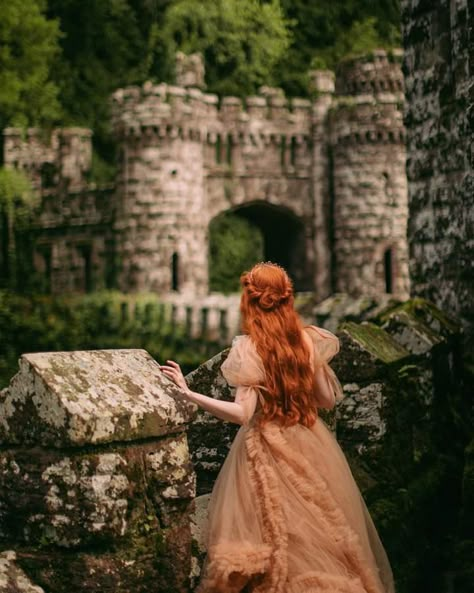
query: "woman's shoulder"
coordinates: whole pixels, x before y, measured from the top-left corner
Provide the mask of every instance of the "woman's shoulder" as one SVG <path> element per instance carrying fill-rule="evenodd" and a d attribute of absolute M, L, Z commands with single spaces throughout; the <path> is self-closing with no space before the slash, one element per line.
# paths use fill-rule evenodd
<path fill-rule="evenodd" d="M 337 336 L 328 330 L 315 325 L 308 325 L 303 328 L 313 339 L 338 339 Z"/>
<path fill-rule="evenodd" d="M 304 328 L 305 332 L 311 339 L 315 348 L 324 361 L 328 361 L 339 352 L 339 340 L 337 336 L 328 330 L 314 325 L 309 325 Z"/>
<path fill-rule="evenodd" d="M 223 373 L 231 384 L 248 384 L 248 382 L 257 382 L 261 380 L 263 376 L 263 366 L 259 355 L 253 342 L 249 335 L 237 335 L 233 340 L 229 354 L 221 367 Z M 229 381 L 230 375 L 232 379 Z"/>

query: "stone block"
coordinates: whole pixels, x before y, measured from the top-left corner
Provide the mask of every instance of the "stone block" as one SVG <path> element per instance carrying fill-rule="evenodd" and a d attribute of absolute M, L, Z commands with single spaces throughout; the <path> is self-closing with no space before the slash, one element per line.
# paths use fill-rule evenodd
<path fill-rule="evenodd" d="M 11 550 L 0 552 L 0 593 L 45 593 L 41 587 L 34 585 L 25 573 L 17 566 L 16 559 L 16 553 Z"/>
<path fill-rule="evenodd" d="M 0 444 L 38 444 L 56 447 L 92 445 L 160 436 L 181 428 L 192 419 L 195 408 L 180 396 L 175 385 L 162 374 L 153 358 L 144 350 L 105 350 L 101 351 L 67 352 L 24 354 L 20 360 L 20 371 L 12 380 L 11 385 L 0 393 Z"/>
<path fill-rule="evenodd" d="M 185 426 L 193 416 L 194 406 L 184 404 L 173 384 L 161 374 L 155 362 L 144 350 L 24 354 L 21 371 L 2 394 L 3 445 L 0 454 L 0 542 L 14 549 L 19 565 L 37 585 L 52 593 L 73 593 L 114 591 L 120 593 L 155 591 L 163 593 L 188 591 L 191 562 L 191 531 L 190 516 L 196 491 L 195 476 L 190 459 Z M 2 563 L 0 558 L 0 585 L 2 581 Z"/>
<path fill-rule="evenodd" d="M 410 354 L 404 347 L 399 344 L 384 330 L 372 323 L 366 322 L 359 324 L 352 322 L 345 322 L 340 327 L 339 334 L 341 345 L 341 353 L 334 359 L 334 369 L 341 382 L 368 381 L 383 375 L 387 366 L 398 362 Z"/>
<path fill-rule="evenodd" d="M 190 462 L 185 432 L 150 443 L 95 452 L 34 449 L 11 449 L 0 453 L 0 539 L 32 545 L 38 542 L 69 548 L 103 545 L 107 546 L 133 539 L 133 535 L 139 526 L 149 520 L 143 501 L 150 499 L 162 526 L 168 528 L 182 501 L 191 501 L 195 494 L 195 476 Z"/>
<path fill-rule="evenodd" d="M 195 419 L 189 426 L 188 435 L 191 456 L 197 477 L 197 491 L 198 495 L 210 492 L 239 427 L 235 424 L 223 422 L 203 410 L 199 410 Z M 230 402 L 233 398 L 233 391 L 229 386 L 220 372 L 220 368 L 229 353 L 225 350 L 212 358 L 186 377 L 188 384 L 192 390 Z"/>

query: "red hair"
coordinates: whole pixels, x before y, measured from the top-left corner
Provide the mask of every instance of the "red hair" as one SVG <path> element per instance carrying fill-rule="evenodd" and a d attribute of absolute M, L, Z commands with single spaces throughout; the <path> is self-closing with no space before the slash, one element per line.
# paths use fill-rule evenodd
<path fill-rule="evenodd" d="M 304 341 L 302 324 L 294 308 L 294 296 L 292 283 L 286 272 L 281 267 L 271 263 L 261 263 L 254 266 L 250 272 L 245 272 L 241 277 L 242 293 L 240 306 L 243 331 L 250 336 L 263 363 L 265 374 L 265 389 L 261 390 L 262 411 L 261 422 L 275 420 L 283 426 L 290 426 L 299 423 L 309 427 L 314 424 L 317 416 L 317 409 L 315 399 L 314 371 L 311 367 L 309 347 Z"/>

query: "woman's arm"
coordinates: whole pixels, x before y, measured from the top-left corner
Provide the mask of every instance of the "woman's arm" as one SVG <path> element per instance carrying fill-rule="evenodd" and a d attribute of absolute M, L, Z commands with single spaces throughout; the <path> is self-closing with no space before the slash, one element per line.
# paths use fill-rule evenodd
<path fill-rule="evenodd" d="M 186 399 L 198 405 L 206 411 L 223 420 L 236 423 L 241 425 L 246 423 L 254 413 L 256 404 L 256 391 L 249 387 L 237 387 L 236 397 L 234 402 L 229 402 L 216 399 L 190 390 L 186 382 L 179 366 L 175 361 L 166 361 L 167 365 L 160 365 L 161 371 L 178 385 L 181 389 Z"/>
<path fill-rule="evenodd" d="M 336 401 L 335 394 L 324 367 L 318 367 L 315 372 L 315 383 L 316 399 L 318 407 L 328 409 L 332 409 L 335 405 Z"/>

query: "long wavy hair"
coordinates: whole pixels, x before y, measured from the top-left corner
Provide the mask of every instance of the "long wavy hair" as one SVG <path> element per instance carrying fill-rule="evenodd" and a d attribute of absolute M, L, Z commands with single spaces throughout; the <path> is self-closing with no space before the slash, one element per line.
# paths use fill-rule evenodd
<path fill-rule="evenodd" d="M 286 271 L 279 266 L 270 262 L 256 264 L 249 272 L 242 273 L 241 280 L 242 292 L 240 305 L 243 332 L 250 336 L 262 360 L 265 372 L 265 389 L 261 389 L 262 412 L 260 416 L 260 422 L 274 420 L 285 427 L 299 423 L 309 427 L 314 424 L 317 416 L 315 397 L 314 372 L 311 367 L 309 348 L 303 337 L 303 326 L 294 308 L 294 293 L 292 283 Z"/>

